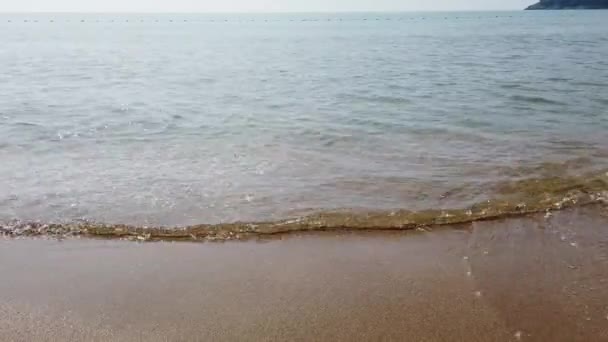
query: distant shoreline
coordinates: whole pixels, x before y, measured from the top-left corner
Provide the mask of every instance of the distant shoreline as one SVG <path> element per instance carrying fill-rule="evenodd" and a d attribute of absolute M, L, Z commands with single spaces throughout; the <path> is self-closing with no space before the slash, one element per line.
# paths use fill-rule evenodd
<path fill-rule="evenodd" d="M 608 0 L 578 0 L 580 1 L 572 0 L 540 0 L 539 2 L 528 7 L 524 10 L 587 10 L 608 9 Z"/>

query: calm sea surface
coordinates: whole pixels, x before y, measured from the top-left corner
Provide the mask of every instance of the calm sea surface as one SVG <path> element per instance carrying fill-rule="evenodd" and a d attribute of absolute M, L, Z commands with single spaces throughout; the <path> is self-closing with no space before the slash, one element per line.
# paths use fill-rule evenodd
<path fill-rule="evenodd" d="M 454 208 L 492 196 L 492 184 L 527 177 L 542 177 L 562 169 L 584 170 L 607 166 L 608 160 L 608 11 L 521 12 L 364 14 L 222 15 L 0 15 L 0 223 L 15 220 L 67 221 L 83 219 L 115 223 L 177 225 L 281 218 L 323 210 L 344 209 L 352 210 Z"/>

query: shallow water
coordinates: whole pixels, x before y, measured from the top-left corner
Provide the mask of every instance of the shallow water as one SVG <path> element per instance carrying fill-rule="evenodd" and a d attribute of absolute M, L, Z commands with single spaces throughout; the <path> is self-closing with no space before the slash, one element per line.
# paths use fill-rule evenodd
<path fill-rule="evenodd" d="M 549 177 L 583 173 L 608 166 L 608 62 L 608 11 L 544 12 L 275 15 L 0 15 L 0 172 L 0 222 L 16 220 L 52 222 L 80 220 L 141 225 L 185 225 L 246 220 L 272 220 L 319 211 L 339 209 L 370 210 L 462 208 L 498 194 L 494 185 L 529 177 Z"/>

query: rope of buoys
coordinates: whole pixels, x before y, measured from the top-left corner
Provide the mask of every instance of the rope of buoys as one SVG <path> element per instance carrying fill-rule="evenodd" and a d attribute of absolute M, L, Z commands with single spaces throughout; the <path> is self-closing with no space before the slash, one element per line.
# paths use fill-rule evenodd
<path fill-rule="evenodd" d="M 505 16 L 492 16 L 462 17 L 458 16 L 452 17 L 447 16 L 441 17 L 387 17 L 383 18 L 379 17 L 371 18 L 330 18 L 322 19 L 318 18 L 284 19 L 237 19 L 233 20 L 229 19 L 183 19 L 179 20 L 171 19 L 162 20 L 156 19 L 151 19 L 147 20 L 141 19 L 138 20 L 124 19 L 123 23 L 159 23 L 164 22 L 173 23 L 177 22 L 190 23 L 235 23 L 258 22 L 270 23 L 281 22 L 344 22 L 367 21 L 380 21 L 429 20 L 437 19 L 440 20 L 465 20 L 469 19 L 474 20 L 509 18 L 524 18 L 524 16 L 503 15 Z M 98 23 L 103 22 L 114 23 L 121 20 L 112 19 L 102 20 L 97 19 L 93 20 L 82 19 L 78 19 L 74 22 L 85 23 Z M 23 23 L 37 23 L 41 20 L 33 19 L 23 19 Z M 49 23 L 61 22 L 61 20 L 53 19 L 48 19 Z M 7 19 L 6 23 L 12 23 L 16 21 L 13 19 Z M 66 18 L 64 22 L 69 23 L 74 21 Z M 525 18 L 533 18 L 530 16 L 525 16 Z"/>

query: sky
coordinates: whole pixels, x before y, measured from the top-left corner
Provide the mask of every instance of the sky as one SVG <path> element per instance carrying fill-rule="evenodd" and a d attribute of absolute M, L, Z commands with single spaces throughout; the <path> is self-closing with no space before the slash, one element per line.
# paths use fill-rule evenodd
<path fill-rule="evenodd" d="M 466 10 L 516 10 L 524 8 L 537 0 L 0 0 L 0 12 L 325 12 L 348 11 L 443 11 Z"/>

